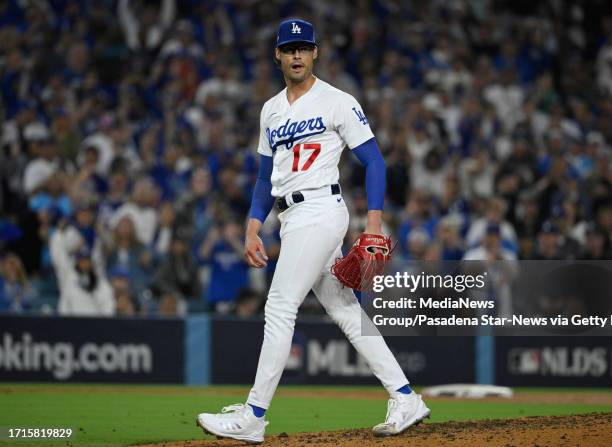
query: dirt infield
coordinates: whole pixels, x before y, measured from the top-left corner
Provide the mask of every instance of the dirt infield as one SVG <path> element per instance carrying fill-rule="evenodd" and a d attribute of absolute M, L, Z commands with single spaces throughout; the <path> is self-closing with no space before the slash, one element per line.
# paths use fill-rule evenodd
<path fill-rule="evenodd" d="M 434 424 L 422 424 L 412 428 L 402 435 L 389 438 L 377 438 L 367 429 L 312 433 L 283 434 L 266 437 L 264 447 L 329 447 L 348 446 L 363 447 L 367 446 L 384 447 L 432 447 L 436 446 L 451 447 L 467 446 L 472 447 L 577 447 L 606 447 L 611 445 L 612 435 L 612 413 L 595 413 L 584 415 L 548 417 L 531 417 L 512 419 L 438 423 Z M 188 441 L 157 444 L 137 447 L 231 447 L 245 444 L 229 440 L 206 440 L 204 441 Z"/>

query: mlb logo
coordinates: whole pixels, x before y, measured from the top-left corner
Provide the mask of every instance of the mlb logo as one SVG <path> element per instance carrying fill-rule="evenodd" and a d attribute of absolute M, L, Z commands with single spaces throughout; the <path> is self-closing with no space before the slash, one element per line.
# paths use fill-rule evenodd
<path fill-rule="evenodd" d="M 518 348 L 510 351 L 508 357 L 508 365 L 511 373 L 517 375 L 529 375 L 538 374 L 540 370 L 541 358 L 541 354 L 539 350 L 535 349 L 528 349 Z"/>
<path fill-rule="evenodd" d="M 304 358 L 304 351 L 303 347 L 299 344 L 293 343 L 291 347 L 290 354 L 284 370 L 293 371 L 298 371 L 303 368 Z"/>

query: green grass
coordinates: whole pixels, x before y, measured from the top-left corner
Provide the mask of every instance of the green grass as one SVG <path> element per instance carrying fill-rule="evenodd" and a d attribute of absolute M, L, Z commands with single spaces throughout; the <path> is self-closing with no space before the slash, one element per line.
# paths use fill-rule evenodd
<path fill-rule="evenodd" d="M 58 446 L 115 447 L 148 442 L 160 442 L 174 440 L 202 439 L 202 431 L 194 425 L 195 415 L 203 411 L 218 411 L 223 406 L 244 400 L 248 391 L 247 387 L 224 387 L 192 388 L 176 386 L 9 385 L 0 385 L 0 427 L 71 427 L 77 433 L 70 440 L 52 441 L 0 441 L 1 447 Z M 278 395 L 266 417 L 271 421 L 267 433 L 329 430 L 372 426 L 384 419 L 386 405 L 383 394 L 380 401 L 372 399 L 372 394 L 381 388 L 361 387 L 335 387 L 348 393 L 357 391 L 370 394 L 370 398 L 343 399 Z M 599 411 L 612 412 L 612 405 L 588 405 L 522 404 L 511 402 L 458 401 L 454 402 L 432 402 L 432 423 L 445 421 L 490 418 L 505 418 L 535 415 L 552 415 L 573 414 Z M 318 391 L 331 389 L 323 387 L 282 387 L 283 390 Z"/>

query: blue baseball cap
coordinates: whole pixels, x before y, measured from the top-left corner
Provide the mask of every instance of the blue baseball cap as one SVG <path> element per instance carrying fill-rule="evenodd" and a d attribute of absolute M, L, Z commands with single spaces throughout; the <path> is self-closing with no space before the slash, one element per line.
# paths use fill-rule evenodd
<path fill-rule="evenodd" d="M 301 19 L 288 19 L 281 22 L 279 26 L 277 37 L 276 47 L 296 42 L 301 43 L 307 43 L 313 45 L 317 45 L 315 37 L 314 26 L 310 23 Z"/>

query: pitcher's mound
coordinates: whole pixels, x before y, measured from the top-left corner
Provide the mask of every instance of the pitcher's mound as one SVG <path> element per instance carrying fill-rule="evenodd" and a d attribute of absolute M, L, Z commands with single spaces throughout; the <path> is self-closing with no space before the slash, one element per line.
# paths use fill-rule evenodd
<path fill-rule="evenodd" d="M 348 446 L 363 447 L 367 446 L 384 447 L 431 447 L 435 446 L 472 447 L 561 447 L 565 446 L 606 447 L 611 446 L 612 432 L 612 413 L 594 413 L 585 415 L 542 417 L 529 417 L 512 419 L 471 421 L 421 424 L 408 430 L 402 435 L 386 438 L 374 437 L 370 429 L 362 429 L 312 433 L 279 434 L 267 436 L 263 446 L 268 447 L 331 447 Z M 224 447 L 244 445 L 246 444 L 230 440 L 192 440 L 190 441 L 170 442 L 139 447 Z"/>

